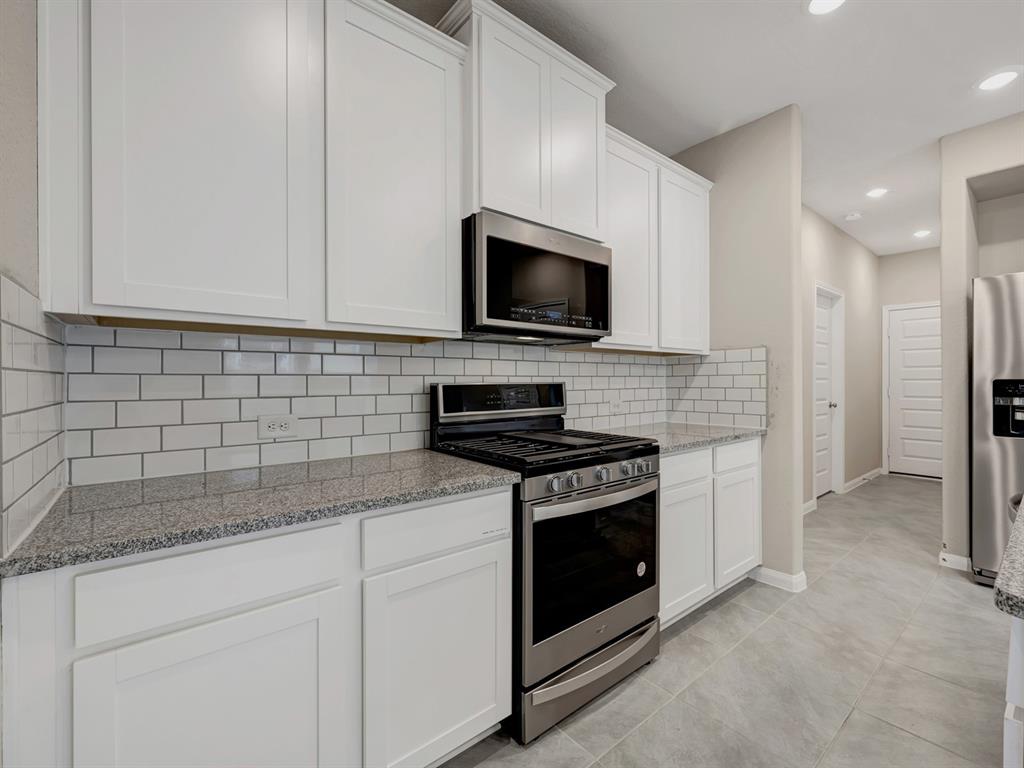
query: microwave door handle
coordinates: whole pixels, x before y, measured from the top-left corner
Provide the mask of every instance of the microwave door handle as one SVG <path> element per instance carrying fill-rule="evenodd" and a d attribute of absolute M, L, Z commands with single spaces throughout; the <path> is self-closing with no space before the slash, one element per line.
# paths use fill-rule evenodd
<path fill-rule="evenodd" d="M 535 506 L 532 515 L 533 522 L 537 522 L 561 517 L 583 513 L 631 500 L 657 490 L 658 486 L 658 480 L 651 480 L 644 483 L 613 493 L 606 493 L 582 499 L 543 505 Z"/>

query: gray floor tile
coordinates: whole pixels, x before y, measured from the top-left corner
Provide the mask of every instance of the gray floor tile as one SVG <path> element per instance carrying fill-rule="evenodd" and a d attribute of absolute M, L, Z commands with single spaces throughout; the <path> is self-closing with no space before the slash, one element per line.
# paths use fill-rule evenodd
<path fill-rule="evenodd" d="M 444 764 L 443 768 L 586 768 L 594 763 L 594 759 L 587 751 L 558 729 L 554 729 L 524 748 L 503 734 L 495 734 L 490 736 Z"/>
<path fill-rule="evenodd" d="M 809 583 L 811 583 L 821 576 L 847 554 L 852 550 L 835 544 L 826 542 L 816 543 L 805 540 L 803 552 L 803 567 Z"/>
<path fill-rule="evenodd" d="M 1001 763 L 1002 741 L 1002 724 L 1004 703 L 1000 698 L 981 694 L 896 663 L 885 660 L 856 705 L 858 709 L 955 753 L 980 765 L 997 765 Z"/>
<path fill-rule="evenodd" d="M 725 652 L 720 647 L 691 632 L 684 632 L 666 640 L 663 634 L 660 654 L 653 662 L 642 669 L 641 674 L 644 678 L 674 695 L 680 692 Z"/>
<path fill-rule="evenodd" d="M 962 624 L 973 626 L 978 633 L 1001 638 L 1008 634 L 1011 621 L 1010 617 L 997 609 L 993 601 L 993 592 L 991 588 L 975 584 L 968 574 L 943 568 L 911 618 L 911 623 L 923 626 L 941 627 Z"/>
<path fill-rule="evenodd" d="M 641 676 L 632 676 L 594 701 L 562 723 L 560 728 L 594 757 L 599 757 L 609 750 L 632 730 L 672 698 L 669 693 L 646 680 Z"/>
<path fill-rule="evenodd" d="M 731 602 L 770 614 L 774 613 L 778 608 L 793 597 L 793 593 L 762 583 L 753 581 L 748 579 L 741 584 Z"/>
<path fill-rule="evenodd" d="M 912 623 L 906 628 L 887 658 L 981 693 L 1001 698 L 1005 697 L 1005 686 L 1007 670 L 1009 633 L 997 634 L 979 633 L 977 625 L 962 621 L 942 626 L 920 626 Z"/>
<path fill-rule="evenodd" d="M 766 613 L 730 602 L 719 606 L 709 612 L 699 621 L 687 630 L 718 647 L 722 653 L 733 647 L 770 617 Z"/>
<path fill-rule="evenodd" d="M 784 768 L 787 764 L 754 742 L 737 733 L 706 714 L 676 699 L 660 710 L 600 760 L 601 768 L 741 768 Z"/>
<path fill-rule="evenodd" d="M 793 766 L 813 766 L 847 717 L 856 699 L 880 660 L 848 643 L 837 641 L 777 618 L 772 618 L 738 646 L 717 662 L 682 693 L 680 698 L 784 758 Z"/>
<path fill-rule="evenodd" d="M 869 715 L 855 710 L 850 716 L 817 768 L 974 768 L 974 764 L 950 752 Z"/>

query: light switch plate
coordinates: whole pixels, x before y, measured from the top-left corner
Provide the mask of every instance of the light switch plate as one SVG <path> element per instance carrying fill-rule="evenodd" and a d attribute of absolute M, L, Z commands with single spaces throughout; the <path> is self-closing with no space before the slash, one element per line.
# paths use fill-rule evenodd
<path fill-rule="evenodd" d="M 289 414 L 279 414 L 277 415 L 264 415 L 258 416 L 257 439 L 263 439 L 293 437 L 297 435 L 297 418 Z"/>

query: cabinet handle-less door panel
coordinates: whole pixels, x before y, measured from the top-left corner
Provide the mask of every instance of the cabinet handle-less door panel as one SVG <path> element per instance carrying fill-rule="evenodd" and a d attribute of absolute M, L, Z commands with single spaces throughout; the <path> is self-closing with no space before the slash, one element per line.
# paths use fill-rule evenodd
<path fill-rule="evenodd" d="M 715 476 L 715 588 L 722 587 L 759 565 L 761 560 L 761 506 L 759 466 L 744 468 Z"/>
<path fill-rule="evenodd" d="M 455 332 L 460 328 L 460 135 L 461 61 L 454 53 L 357 4 L 335 0 L 327 4 L 327 317 L 328 321 Z"/>
<path fill-rule="evenodd" d="M 75 766 L 178 766 L 290 766 L 338 766 L 346 761 L 339 722 L 358 713 L 344 712 L 344 633 L 341 588 L 336 588 L 81 659 L 73 664 L 73 761 Z"/>
<path fill-rule="evenodd" d="M 603 239 L 604 227 L 605 149 L 606 145 L 605 110 L 605 90 L 554 59 L 550 62 L 551 72 L 551 226 L 597 240 Z"/>
<path fill-rule="evenodd" d="M 297 319 L 308 314 L 308 275 L 314 261 L 322 258 L 318 224 L 322 207 L 322 38 L 323 4 L 314 0 L 274 0 L 230 2 L 95 0 L 91 3 L 92 299 L 95 304 Z"/>
<path fill-rule="evenodd" d="M 710 478 L 662 490 L 660 533 L 660 618 L 663 623 L 669 621 L 711 594 L 715 587 L 713 485 Z"/>
<path fill-rule="evenodd" d="M 608 195 L 607 218 L 608 242 L 614 254 L 612 262 L 612 335 L 595 346 L 624 345 L 651 349 L 658 344 L 658 167 L 653 161 L 610 139 L 607 146 L 607 185 Z"/>
<path fill-rule="evenodd" d="M 548 54 L 492 19 L 484 17 L 480 19 L 480 84 L 480 92 L 474 95 L 480 102 L 480 170 L 481 206 L 540 223 L 551 223 L 551 60 Z"/>
<path fill-rule="evenodd" d="M 511 713 L 511 542 L 507 539 L 364 580 L 364 763 L 375 768 L 429 765 Z"/>
<path fill-rule="evenodd" d="M 708 193 L 692 184 L 685 177 L 662 167 L 659 174 L 660 208 L 659 239 L 660 269 L 660 347 L 667 351 L 697 352 L 706 353 L 708 349 Z"/>

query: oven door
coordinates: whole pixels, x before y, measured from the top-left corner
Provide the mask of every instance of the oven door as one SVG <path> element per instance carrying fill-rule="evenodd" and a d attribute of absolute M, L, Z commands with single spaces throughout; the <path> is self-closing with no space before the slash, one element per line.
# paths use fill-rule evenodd
<path fill-rule="evenodd" d="M 523 568 L 522 685 L 531 686 L 652 618 L 658 612 L 658 480 L 654 477 L 551 500 L 523 504 Z"/>
<path fill-rule="evenodd" d="M 540 337 L 563 337 L 567 339 L 597 339 L 610 334 L 610 265 L 611 251 L 602 245 L 539 225 L 485 211 L 472 216 L 466 235 L 472 243 L 473 257 L 469 266 L 473 274 L 474 300 L 470 331 Z"/>

